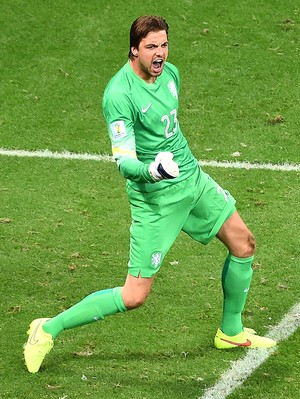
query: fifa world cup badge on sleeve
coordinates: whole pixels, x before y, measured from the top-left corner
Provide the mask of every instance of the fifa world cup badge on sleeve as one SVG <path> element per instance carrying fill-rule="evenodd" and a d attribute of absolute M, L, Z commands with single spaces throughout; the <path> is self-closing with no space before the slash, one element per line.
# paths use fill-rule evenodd
<path fill-rule="evenodd" d="M 125 125 L 124 121 L 117 121 L 110 124 L 110 128 L 113 139 L 116 140 L 120 139 L 126 136 L 127 134 Z"/>

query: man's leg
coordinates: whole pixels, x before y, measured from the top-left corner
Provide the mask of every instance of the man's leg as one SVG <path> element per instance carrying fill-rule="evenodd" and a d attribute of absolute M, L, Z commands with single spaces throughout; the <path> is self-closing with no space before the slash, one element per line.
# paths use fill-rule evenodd
<path fill-rule="evenodd" d="M 185 187 L 189 183 L 184 181 L 167 190 L 168 195 L 161 195 L 161 189 L 158 194 L 152 193 L 147 194 L 129 190 L 129 194 L 133 222 L 130 229 L 130 257 L 127 278 L 123 287 L 105 290 L 94 293 L 85 298 L 80 302 L 51 319 L 36 319 L 31 324 L 28 340 L 24 350 L 25 362 L 30 372 L 37 372 L 45 356 L 52 348 L 54 339 L 62 331 L 103 319 L 107 316 L 141 306 L 149 294 L 155 275 L 159 270 L 164 257 L 179 233 L 188 213 L 188 207 L 194 195 L 186 195 Z"/>
<path fill-rule="evenodd" d="M 88 296 L 78 303 L 61 313 L 51 319 L 36 319 L 30 325 L 28 342 L 25 344 L 24 351 L 25 363 L 29 372 L 34 373 L 38 371 L 46 355 L 53 347 L 54 340 L 63 330 L 70 329 L 104 319 L 107 316 L 111 315 L 141 306 L 149 294 L 154 277 L 148 278 L 135 277 L 128 275 L 125 283 L 122 288 L 118 287 L 113 289 L 109 289 L 96 292 Z"/>
<path fill-rule="evenodd" d="M 243 331 L 242 317 L 241 317 L 245 304 L 250 286 L 252 277 L 252 262 L 254 258 L 255 244 L 255 240 L 252 234 L 239 215 L 237 210 L 231 217 L 225 221 L 217 236 L 226 246 L 229 250 L 229 254 L 225 261 L 222 274 L 222 283 L 224 299 L 223 314 L 221 329 L 225 334 L 233 336 Z"/>
<path fill-rule="evenodd" d="M 106 317 L 117 313 L 136 308 L 142 305 L 150 292 L 153 278 L 148 278 L 134 277 L 128 274 L 126 281 L 123 287 L 119 287 L 98 291 L 91 294 L 86 297 L 81 301 L 55 317 L 46 322 L 43 326 L 43 330 L 56 338 L 58 334 L 64 330 L 70 329 L 104 319 Z"/>
<path fill-rule="evenodd" d="M 115 288 L 103 290 L 90 294 L 81 301 L 44 323 L 42 328 L 46 332 L 52 335 L 54 339 L 63 331 L 104 319 L 107 316 L 126 311 L 127 310 L 122 298 L 120 286 Z"/>
<path fill-rule="evenodd" d="M 267 338 L 258 336 L 248 329 L 243 329 L 242 316 L 242 312 L 244 308 L 250 286 L 252 275 L 252 262 L 254 257 L 255 245 L 255 240 L 252 234 L 236 211 L 222 226 L 217 236 L 226 246 L 229 250 L 229 254 L 225 261 L 222 274 L 222 283 L 224 299 L 221 329 L 219 329 L 215 338 L 215 346 L 220 349 L 230 348 L 238 346 L 255 347 L 269 347 L 274 346 L 276 342 Z"/>
<path fill-rule="evenodd" d="M 246 301 L 252 277 L 252 271 L 251 264 L 254 257 L 243 258 L 239 258 L 229 254 L 225 261 L 222 274 L 222 285 L 224 298 L 223 313 L 221 329 L 225 334 L 232 336 L 237 334 L 243 331 L 242 314 Z"/>

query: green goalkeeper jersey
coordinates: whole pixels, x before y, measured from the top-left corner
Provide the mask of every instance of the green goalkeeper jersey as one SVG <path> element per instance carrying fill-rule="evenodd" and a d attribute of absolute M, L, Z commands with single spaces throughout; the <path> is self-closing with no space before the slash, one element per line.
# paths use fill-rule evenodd
<path fill-rule="evenodd" d="M 178 70 L 175 66 L 167 62 L 161 75 L 151 85 L 134 73 L 128 61 L 110 81 L 105 90 L 103 98 L 103 111 L 107 124 L 112 146 L 112 152 L 122 175 L 128 179 L 128 184 L 136 190 L 143 192 L 150 192 L 158 190 L 168 185 L 176 183 L 192 175 L 199 168 L 198 163 L 192 154 L 182 133 L 178 120 L 178 96 L 180 88 L 180 78 Z M 155 182 L 148 171 L 149 165 L 155 158 L 158 153 L 164 151 L 173 152 L 174 160 L 178 164 L 180 173 L 176 178 Z"/>

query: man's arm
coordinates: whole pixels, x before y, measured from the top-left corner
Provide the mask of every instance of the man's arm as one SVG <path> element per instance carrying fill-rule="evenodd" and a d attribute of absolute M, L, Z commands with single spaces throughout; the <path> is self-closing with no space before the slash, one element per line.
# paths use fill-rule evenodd
<path fill-rule="evenodd" d="M 136 158 L 128 157 L 121 157 L 117 162 L 120 173 L 127 179 L 134 181 L 143 182 L 149 182 L 153 183 L 155 181 L 151 176 L 149 172 L 149 165 L 147 165 L 143 163 Z"/>
<path fill-rule="evenodd" d="M 132 109 L 130 106 L 130 101 L 126 99 L 126 95 L 115 95 L 104 100 L 103 109 L 104 115 L 108 126 L 108 130 L 112 145 L 112 151 L 114 158 L 117 162 L 120 173 L 127 179 L 138 182 L 146 182 L 153 183 L 163 179 L 172 179 L 179 175 L 178 165 L 173 160 L 173 154 L 166 152 L 160 152 L 150 164 L 145 164 L 137 159 L 136 150 L 135 135 L 133 125 L 134 115 L 132 115 Z"/>
<path fill-rule="evenodd" d="M 156 181 L 151 176 L 149 172 L 149 165 L 145 164 L 137 159 L 135 137 L 133 126 L 134 117 L 130 101 L 124 93 L 113 93 L 115 94 L 106 96 L 103 102 L 103 111 L 107 124 L 109 135 L 111 142 L 113 156 L 117 163 L 120 173 L 127 179 L 139 182 L 152 182 Z"/>

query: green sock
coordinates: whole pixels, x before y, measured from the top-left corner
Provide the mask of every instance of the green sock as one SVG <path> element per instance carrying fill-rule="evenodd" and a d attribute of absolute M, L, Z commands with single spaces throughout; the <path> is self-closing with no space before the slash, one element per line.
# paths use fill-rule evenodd
<path fill-rule="evenodd" d="M 238 258 L 230 254 L 229 254 L 225 261 L 222 274 L 222 283 L 224 298 L 223 313 L 221 329 L 226 335 L 233 336 L 238 334 L 243 331 L 242 312 L 244 308 L 252 277 L 252 270 L 251 266 L 254 256 L 247 258 Z"/>
<path fill-rule="evenodd" d="M 75 327 L 80 326 L 104 319 L 107 316 L 115 314 L 119 312 L 124 312 L 127 310 L 124 304 L 121 293 L 121 287 L 115 287 L 117 288 L 99 291 L 89 295 L 81 301 L 70 308 L 47 321 L 43 326 L 44 331 L 52 335 L 55 340 L 58 334 L 64 330 L 71 329 Z"/>

